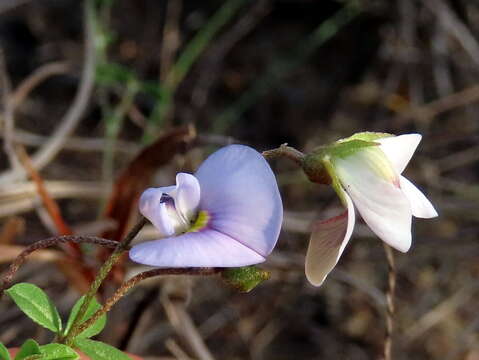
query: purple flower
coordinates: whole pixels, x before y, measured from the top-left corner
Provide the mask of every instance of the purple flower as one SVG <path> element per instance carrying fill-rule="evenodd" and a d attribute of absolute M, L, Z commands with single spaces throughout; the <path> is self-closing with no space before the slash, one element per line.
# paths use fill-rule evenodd
<path fill-rule="evenodd" d="M 179 172 L 176 177 L 176 186 L 172 186 L 148 189 L 141 195 L 139 207 L 142 214 L 151 221 L 160 233 L 160 239 L 139 244 L 130 249 L 130 257 L 134 262 L 161 267 L 234 267 L 245 266 L 263 262 L 266 256 L 270 254 L 278 239 L 283 215 L 282 203 L 274 174 L 262 155 L 250 147 L 240 145 L 230 145 L 215 152 L 206 159 L 194 175 Z"/>

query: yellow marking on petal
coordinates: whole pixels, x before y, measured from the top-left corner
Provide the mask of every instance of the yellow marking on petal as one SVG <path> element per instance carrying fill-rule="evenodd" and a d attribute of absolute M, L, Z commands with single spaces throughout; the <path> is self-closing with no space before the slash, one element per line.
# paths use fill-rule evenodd
<path fill-rule="evenodd" d="M 186 232 L 197 232 L 203 229 L 208 225 L 210 218 L 210 216 L 207 211 L 203 210 L 199 211 L 198 215 L 195 221 L 192 225 Z"/>

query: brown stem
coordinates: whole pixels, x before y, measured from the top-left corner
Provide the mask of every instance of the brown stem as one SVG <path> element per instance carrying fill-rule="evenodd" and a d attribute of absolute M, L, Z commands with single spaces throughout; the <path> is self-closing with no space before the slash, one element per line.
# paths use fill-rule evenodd
<path fill-rule="evenodd" d="M 69 337 L 73 339 L 95 323 L 99 318 L 105 314 L 133 287 L 139 282 L 151 277 L 169 275 L 186 275 L 205 276 L 214 275 L 219 273 L 224 269 L 218 268 L 160 268 L 143 272 L 133 277 L 122 284 L 117 290 L 112 297 L 109 298 L 105 303 L 102 308 L 97 311 L 86 321 L 70 332 Z"/>
<path fill-rule="evenodd" d="M 118 247 L 118 242 L 94 236 L 84 236 L 66 235 L 62 236 L 54 237 L 38 241 L 27 247 L 20 253 L 10 266 L 8 271 L 3 278 L 0 287 L 0 298 L 3 294 L 4 290 L 8 287 L 16 272 L 30 254 L 38 250 L 64 243 L 87 243 L 99 245 L 112 248 Z"/>
<path fill-rule="evenodd" d="M 289 146 L 288 147 L 286 143 L 284 144 L 283 144 L 279 147 L 275 149 L 265 151 L 261 154 L 267 159 L 283 156 L 282 157 L 288 158 L 293 161 L 298 165 L 302 165 L 305 155 L 301 152 L 294 148 Z"/>
<path fill-rule="evenodd" d="M 395 304 L 394 300 L 395 296 L 396 280 L 396 271 L 394 257 L 392 248 L 388 245 L 384 243 L 384 248 L 388 264 L 388 289 L 386 295 L 387 306 L 386 311 L 386 333 L 384 343 L 383 354 L 385 360 L 392 360 L 392 348 L 393 338 L 394 322 Z"/>
<path fill-rule="evenodd" d="M 99 288 L 111 270 L 114 265 L 122 255 L 124 251 L 128 249 L 131 242 L 147 222 L 148 221 L 145 217 L 141 216 L 140 220 L 137 223 L 130 231 L 127 235 L 121 242 L 117 242 L 117 246 L 113 252 L 100 269 L 95 279 L 90 286 L 89 290 L 85 296 L 85 299 L 74 320 L 69 333 L 64 337 L 64 344 L 71 345 L 75 335 L 79 333 L 78 330 L 80 325 L 79 321 L 83 318 L 91 301 L 96 294 Z"/>

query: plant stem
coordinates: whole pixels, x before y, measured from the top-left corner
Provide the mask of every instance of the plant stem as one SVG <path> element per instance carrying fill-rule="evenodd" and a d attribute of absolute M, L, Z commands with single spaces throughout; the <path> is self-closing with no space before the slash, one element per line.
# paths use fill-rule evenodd
<path fill-rule="evenodd" d="M 2 280 L 0 287 L 0 297 L 2 296 L 4 291 L 12 281 L 13 277 L 20 267 L 26 260 L 27 257 L 32 253 L 38 250 L 64 243 L 72 242 L 77 243 L 87 243 L 99 245 L 112 248 L 116 248 L 118 242 L 102 238 L 91 236 L 86 236 L 64 235 L 66 236 L 61 236 L 49 238 L 35 242 L 35 243 L 25 248 L 16 258 L 10 266 L 8 271 Z"/>
<path fill-rule="evenodd" d="M 101 309 L 97 311 L 87 320 L 71 331 L 69 335 L 72 339 L 76 336 L 84 331 L 95 323 L 99 318 L 105 314 L 133 287 L 139 282 L 151 277 L 167 275 L 184 275 L 207 276 L 214 275 L 219 273 L 224 270 L 220 268 L 160 268 L 143 272 L 133 277 L 121 285 L 117 290 L 114 295 L 107 300 Z"/>
<path fill-rule="evenodd" d="M 261 154 L 267 159 L 269 159 L 277 157 L 285 157 L 290 159 L 300 166 L 304 163 L 303 162 L 305 155 L 301 152 L 294 148 L 289 146 L 288 147 L 287 143 L 283 144 L 279 147 L 278 148 L 265 151 Z"/>
<path fill-rule="evenodd" d="M 386 321 L 386 334 L 384 342 L 384 346 L 383 350 L 384 360 L 392 360 L 392 339 L 394 327 L 394 323 L 395 303 L 394 301 L 396 284 L 396 271 L 394 257 L 392 249 L 390 246 L 384 243 L 384 248 L 388 264 L 388 289 L 386 295 L 387 306 Z"/>
<path fill-rule="evenodd" d="M 131 242 L 147 222 L 146 218 L 142 216 L 138 222 L 121 242 L 118 243 L 114 251 L 100 269 L 95 279 L 91 285 L 89 290 L 85 296 L 85 299 L 73 322 L 73 324 L 68 334 L 66 334 L 62 342 L 70 346 L 73 341 L 75 334 L 79 333 L 78 330 L 80 323 L 86 312 L 90 303 L 95 296 L 99 288 L 113 267 L 125 250 L 127 250 Z"/>

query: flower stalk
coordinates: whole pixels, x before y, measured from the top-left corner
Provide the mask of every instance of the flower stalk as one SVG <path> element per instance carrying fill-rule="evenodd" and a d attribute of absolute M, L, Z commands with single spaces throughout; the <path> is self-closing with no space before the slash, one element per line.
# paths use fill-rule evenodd
<path fill-rule="evenodd" d="M 383 243 L 386 256 L 388 264 L 388 289 L 386 295 L 386 334 L 384 343 L 383 354 L 385 360 L 392 360 L 392 339 L 394 328 L 395 299 L 396 279 L 396 270 L 394 256 L 392 249 L 389 245 Z"/>
<path fill-rule="evenodd" d="M 75 334 L 80 334 L 79 329 L 81 325 L 80 321 L 84 316 L 92 300 L 96 295 L 101 285 L 106 278 L 116 262 L 117 262 L 124 252 L 128 249 L 130 244 L 143 227 L 147 222 L 146 217 L 142 217 L 122 241 L 117 243 L 114 251 L 100 269 L 95 279 L 92 283 L 89 290 L 85 296 L 85 299 L 78 313 L 68 334 L 66 334 L 65 338 L 60 340 L 67 345 L 71 345 L 73 341 Z"/>
<path fill-rule="evenodd" d="M 224 270 L 220 268 L 157 268 L 138 274 L 122 284 L 117 290 L 105 303 L 102 308 L 93 314 L 89 319 L 70 331 L 69 336 L 72 340 L 76 336 L 84 331 L 95 323 L 98 319 L 109 311 L 121 298 L 127 294 L 130 289 L 140 282 L 148 278 L 167 275 L 180 275 L 203 276 L 209 276 L 218 274 Z"/>

